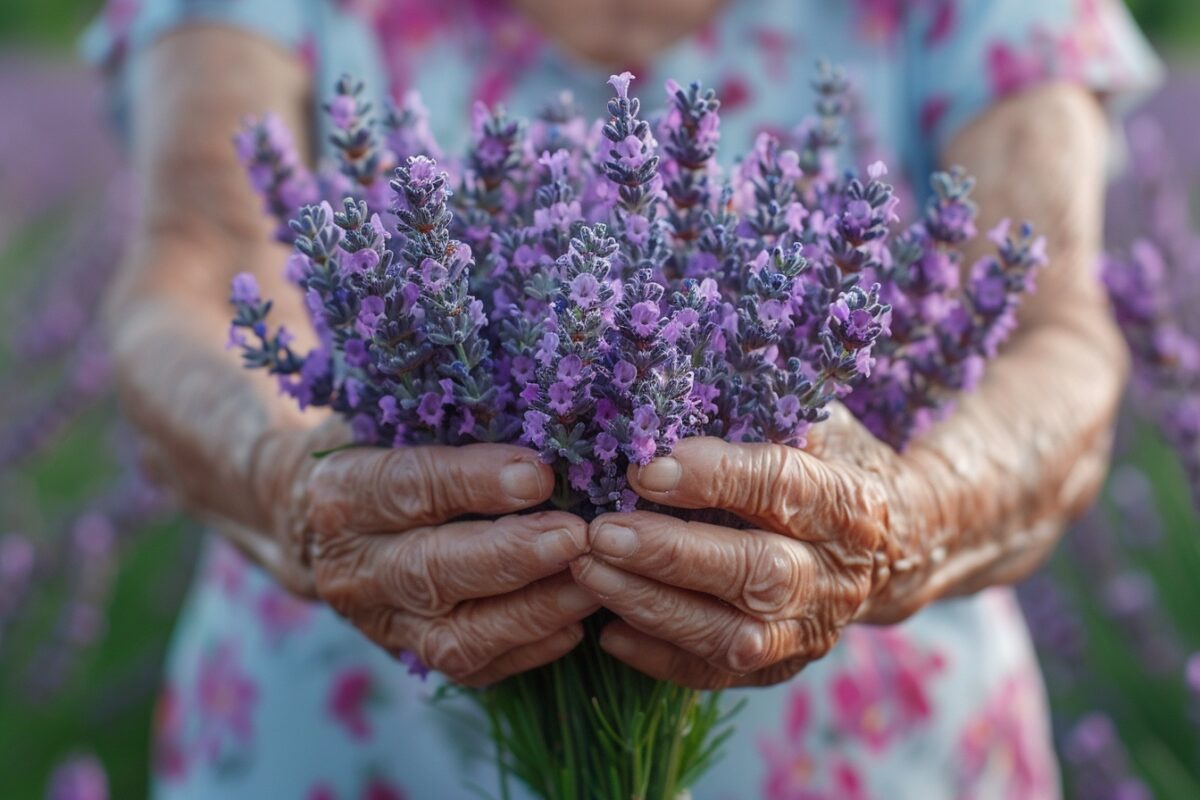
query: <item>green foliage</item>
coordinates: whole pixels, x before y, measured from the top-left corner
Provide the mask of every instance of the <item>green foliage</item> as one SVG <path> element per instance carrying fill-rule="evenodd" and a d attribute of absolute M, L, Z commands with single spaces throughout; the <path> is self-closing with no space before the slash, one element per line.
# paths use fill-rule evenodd
<path fill-rule="evenodd" d="M 1200 797 L 1200 706 L 1187 687 L 1181 669 L 1164 672 L 1149 671 L 1142 655 L 1115 623 L 1093 570 L 1069 546 L 1060 548 L 1048 568 L 1083 621 L 1087 644 L 1083 654 L 1083 669 L 1077 674 L 1056 677 L 1053 652 L 1041 654 L 1049 666 L 1048 683 L 1053 711 L 1058 721 L 1069 722 L 1097 709 L 1110 716 L 1141 777 L 1159 798 Z M 1188 485 L 1175 455 L 1150 427 L 1141 427 L 1121 461 L 1144 471 L 1153 489 L 1153 502 L 1163 524 L 1163 540 L 1151 546 L 1131 544 L 1138 534 L 1116 509 L 1109 493 L 1100 501 L 1108 519 L 1115 521 L 1114 539 L 1121 568 L 1142 571 L 1151 579 L 1157 594 L 1157 609 L 1168 635 L 1179 644 L 1183 655 L 1200 650 L 1200 627 L 1194 611 L 1200 604 L 1200 585 L 1195 578 L 1200 571 L 1200 516 L 1192 506 Z M 1072 535 L 1105 536 L 1103 530 L 1085 530 Z"/>
<path fill-rule="evenodd" d="M 86 24 L 104 5 L 104 0 L 36 0 L 32 2 L 21 2 L 17 0 L 0 1 L 0 44 L 45 45 L 70 46 Z"/>
<path fill-rule="evenodd" d="M 1200 53 L 1200 4 L 1194 0 L 1127 0 L 1127 4 L 1143 29 L 1155 42 L 1172 49 L 1183 50 L 1193 53 Z"/>
<path fill-rule="evenodd" d="M 67 673 L 65 683 L 49 692 L 41 688 L 45 678 L 38 657 L 66 594 L 62 576 L 38 585 L 30 613 L 0 635 L 0 775 L 4 776 L 0 797 L 25 799 L 43 796 L 45 780 L 57 761 L 75 751 L 92 751 L 105 763 L 113 798 L 147 797 L 150 724 L 163 654 L 185 587 L 196 536 L 179 523 L 167 523 L 144 531 L 120 550 L 119 572 L 108 605 L 107 628 L 98 647 L 83 652 Z M 115 404 L 111 399 L 93 406 L 70 426 L 52 448 L 12 472 L 0 473 L 0 534 L 16 529 L 38 540 L 65 536 L 64 530 L 117 469 L 111 450 Z M 0 302 L 23 296 L 23 287 L 40 279 L 30 265 L 44 264 L 54 244 L 41 223 L 20 234 L 0 255 L 0 284 L 16 290 L 0 296 Z M 9 393 L 15 382 L 6 348 L 0 345 L 0 414 L 17 409 L 58 376 L 54 374 L 21 374 L 20 392 Z"/>

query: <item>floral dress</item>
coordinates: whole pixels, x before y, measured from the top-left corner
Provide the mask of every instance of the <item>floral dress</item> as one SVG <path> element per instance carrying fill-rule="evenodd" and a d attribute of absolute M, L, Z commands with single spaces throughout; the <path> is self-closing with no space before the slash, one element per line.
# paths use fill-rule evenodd
<path fill-rule="evenodd" d="M 439 800 L 497 795 L 498 780 L 479 718 L 463 698 L 430 702 L 440 680 L 415 676 L 325 607 L 294 599 L 215 537 L 206 550 L 169 656 L 155 728 L 154 795 L 158 799 Z M 1059 790 L 1042 683 L 1019 610 L 1009 589 L 992 589 L 968 598 L 940 602 L 894 628 L 850 626 L 830 654 L 781 686 L 727 692 L 728 702 L 746 701 L 723 758 L 693 791 L 695 800 L 804 800 L 1056 798 Z M 1081 82 L 1111 99 L 1152 82 L 1158 65 L 1119 2 L 1100 0 L 727 0 L 711 23 L 672 46 L 652 64 L 630 66 L 640 79 L 633 86 L 651 107 L 661 102 L 664 79 L 699 80 L 717 89 L 722 103 L 723 150 L 743 153 L 758 131 L 789 129 L 812 105 L 809 83 L 817 58 L 847 66 L 872 117 L 851 138 L 911 174 L 924 175 L 950 138 L 995 99 L 1049 79 Z M 430 110 L 434 132 L 447 151 L 462 147 L 473 101 L 502 102 L 519 115 L 535 113 L 554 93 L 569 88 L 582 108 L 598 114 L 606 99 L 605 72 L 570 58 L 498 0 L 112 0 L 84 41 L 95 61 L 116 69 L 125 54 L 190 21 L 217 22 L 247 29 L 295 52 L 311 70 L 316 91 L 327 91 L 343 71 L 361 76 L 380 93 L 418 90 Z"/>

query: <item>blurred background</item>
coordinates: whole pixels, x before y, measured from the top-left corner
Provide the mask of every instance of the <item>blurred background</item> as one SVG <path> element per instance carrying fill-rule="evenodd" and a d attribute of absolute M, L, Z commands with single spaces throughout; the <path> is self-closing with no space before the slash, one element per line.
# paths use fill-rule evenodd
<path fill-rule="evenodd" d="M 40 798 L 52 783 L 74 798 L 125 798 L 145 797 L 157 674 L 199 539 L 134 472 L 128 441 L 115 418 L 104 353 L 96 332 L 95 305 L 121 248 L 123 177 L 119 157 L 106 129 L 99 81 L 75 59 L 74 46 L 101 0 L 40 0 L 36 3 L 0 3 L 0 288 L 0 773 L 4 798 Z M 1080 799 L 1200 798 L 1200 548 L 1197 483 L 1179 453 L 1200 450 L 1165 419 L 1152 370 L 1130 390 L 1119 433 L 1118 458 L 1102 501 L 1068 538 L 1051 563 L 1019 589 L 1045 668 L 1069 795 Z M 1200 142 L 1192 132 L 1200 122 L 1200 3 L 1195 0 L 1129 0 L 1129 5 L 1171 66 L 1166 86 L 1135 115 L 1130 139 L 1136 156 L 1158 160 L 1110 190 L 1111 247 L 1122 255 L 1146 226 L 1137 222 L 1149 191 L 1163 249 L 1192 268 L 1172 280 L 1191 281 L 1190 297 L 1200 299 L 1195 203 L 1200 186 Z M 1154 184 L 1164 176 L 1188 180 L 1172 188 Z"/>

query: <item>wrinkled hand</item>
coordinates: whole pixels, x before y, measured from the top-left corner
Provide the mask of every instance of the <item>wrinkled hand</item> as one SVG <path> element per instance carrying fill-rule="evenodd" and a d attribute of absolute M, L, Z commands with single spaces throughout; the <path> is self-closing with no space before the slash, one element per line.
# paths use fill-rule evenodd
<path fill-rule="evenodd" d="M 658 504 L 685 509 L 718 509 L 739 516 L 754 527 L 738 529 L 643 511 L 600 516 L 589 527 L 591 552 L 572 563 L 574 578 L 621 618 L 604 629 L 600 643 L 609 653 L 650 676 L 698 688 L 772 684 L 785 680 L 830 650 L 844 626 L 865 612 L 868 598 L 886 576 L 893 477 L 901 468 L 897 457 L 840 408 L 832 419 L 816 427 L 809 451 L 771 444 L 737 445 L 710 438 L 680 440 L 672 456 L 629 471 L 632 485 L 641 496 Z"/>
<path fill-rule="evenodd" d="M 285 562 L 306 566 L 313 592 L 387 651 L 410 650 L 427 666 L 464 685 L 481 686 L 555 660 L 570 651 L 583 638 L 580 621 L 600 605 L 572 581 L 566 565 L 586 547 L 586 524 L 575 516 L 558 512 L 510 515 L 544 501 L 552 494 L 553 474 L 530 450 L 504 444 L 393 449 L 355 448 L 314 459 L 312 436 L 298 442 L 288 438 L 269 444 L 258 460 L 269 473 L 291 460 L 298 465 L 291 480 L 262 481 L 274 505 L 276 536 L 293 555 Z M 304 575 L 283 576 L 295 588 L 303 588 Z M 464 515 L 500 517 L 492 520 L 450 521 Z"/>

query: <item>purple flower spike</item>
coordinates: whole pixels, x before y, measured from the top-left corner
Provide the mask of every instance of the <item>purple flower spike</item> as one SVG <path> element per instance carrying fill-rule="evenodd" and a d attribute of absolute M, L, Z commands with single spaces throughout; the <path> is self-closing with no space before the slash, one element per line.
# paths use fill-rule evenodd
<path fill-rule="evenodd" d="M 531 124 L 480 104 L 472 114 L 470 149 L 446 171 L 419 99 L 411 95 L 377 121 L 363 84 L 343 77 L 327 107 L 338 171 L 306 177 L 277 124 L 266 122 L 238 139 L 239 154 L 272 210 L 289 215 L 287 277 L 302 290 L 318 343 L 307 355 L 296 352 L 289 332 L 269 326 L 270 305 L 249 275 L 238 276 L 230 290 L 235 313 L 230 338 L 249 366 L 268 370 L 300 405 L 328 406 L 349 422 L 358 441 L 386 445 L 517 441 L 533 448 L 558 476 L 554 504 L 586 515 L 634 509 L 638 501 L 624 478 L 629 467 L 668 454 L 680 438 L 701 435 L 799 445 L 840 397 L 882 438 L 900 448 L 949 406 L 954 392 L 971 387 L 1014 324 L 1016 307 L 1044 256 L 1044 243 L 1026 227 L 997 231 L 997 254 L 964 270 L 959 248 L 975 235 L 970 179 L 958 170 L 933 177 L 934 196 L 918 223 L 898 228 L 898 198 L 883 162 L 873 161 L 861 174 L 836 168 L 849 87 L 842 73 L 823 65 L 817 79 L 817 113 L 790 141 L 764 135 L 728 177 L 718 168 L 719 100 L 709 88 L 668 81 L 666 113 L 645 120 L 629 73 L 611 76 L 607 116 L 589 131 L 568 97 L 558 97 Z M 1200 353 L 1171 330 L 1157 328 L 1145 343 L 1164 363 L 1200 362 Z M 1182 405 L 1174 417 L 1180 437 L 1200 426 Z"/>
<path fill-rule="evenodd" d="M 624 71 L 623 73 L 611 75 L 607 82 L 616 92 L 618 98 L 623 99 L 628 99 L 628 93 L 631 82 L 636 78 L 630 71 Z"/>

